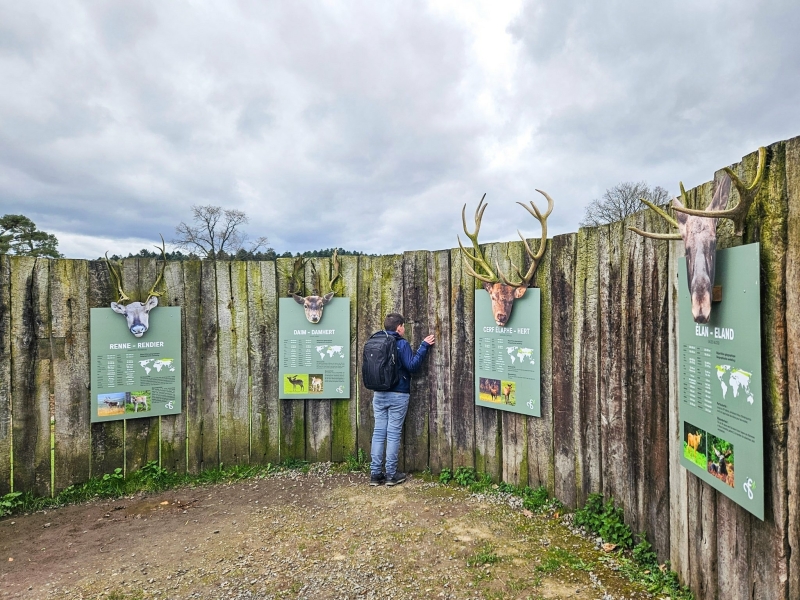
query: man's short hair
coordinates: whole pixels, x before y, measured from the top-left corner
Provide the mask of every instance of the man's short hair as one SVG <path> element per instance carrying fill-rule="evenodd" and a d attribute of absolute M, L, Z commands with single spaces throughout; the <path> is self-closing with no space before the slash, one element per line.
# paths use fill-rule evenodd
<path fill-rule="evenodd" d="M 398 313 L 390 313 L 385 317 L 384 324 L 384 330 L 389 331 L 396 331 L 398 326 L 404 324 L 404 320 L 403 316 Z"/>

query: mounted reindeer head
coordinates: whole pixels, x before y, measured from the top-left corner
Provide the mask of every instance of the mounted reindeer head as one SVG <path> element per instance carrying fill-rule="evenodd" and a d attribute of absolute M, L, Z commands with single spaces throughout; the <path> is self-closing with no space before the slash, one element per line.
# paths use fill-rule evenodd
<path fill-rule="evenodd" d="M 678 229 L 678 233 L 656 234 L 629 227 L 631 231 L 643 236 L 658 239 L 683 240 L 685 245 L 688 284 L 691 297 L 693 320 L 698 323 L 708 323 L 711 312 L 712 292 L 715 276 L 716 231 L 718 218 L 730 218 L 734 223 L 734 232 L 738 237 L 743 234 L 744 220 L 762 182 L 766 156 L 765 147 L 759 149 L 759 160 L 755 180 L 746 186 L 730 168 L 724 168 L 725 174 L 721 180 L 716 183 L 713 198 L 706 210 L 695 210 L 686 208 L 687 200 L 684 185 L 680 183 L 682 203 L 675 197 L 672 205 L 677 214 L 675 219 L 659 207 L 644 199 L 641 201 Z M 732 180 L 740 195 L 739 203 L 730 209 L 725 210 L 729 197 Z"/>
<path fill-rule="evenodd" d="M 533 261 L 524 276 L 518 267 L 512 263 L 512 267 L 520 281 L 513 282 L 502 272 L 496 260 L 497 275 L 491 268 L 478 244 L 478 235 L 483 214 L 488 204 L 484 204 L 485 193 L 475 212 L 476 230 L 472 233 L 468 232 L 465 215 L 466 203 L 462 209 L 462 221 L 464 232 L 473 244 L 474 252 L 470 253 L 462 244 L 459 236 L 459 244 L 467 271 L 474 277 L 482 281 L 484 289 L 489 293 L 492 304 L 492 312 L 497 325 L 504 327 L 510 318 L 514 300 L 522 297 L 527 289 L 546 249 L 547 233 L 547 220 L 553 208 L 553 201 L 547 193 L 537 189 L 548 201 L 548 209 L 543 215 L 532 200 L 530 206 L 517 202 L 540 222 L 542 227 L 542 235 L 537 252 L 534 254 L 524 236 L 517 230 L 524 245 L 526 253 Z M 470 265 L 470 260 L 484 272 L 480 274 Z"/>
<path fill-rule="evenodd" d="M 313 295 L 302 297 L 293 292 L 292 295 L 295 301 L 303 306 L 307 320 L 313 324 L 317 323 L 322 319 L 323 307 L 333 299 L 335 293 L 332 289 L 334 280 L 338 278 L 339 272 L 338 249 L 334 251 L 332 261 L 334 270 L 330 280 L 331 291 L 323 296 L 318 295 L 321 285 L 320 277 L 312 265 L 314 284 Z"/>
<path fill-rule="evenodd" d="M 132 302 L 126 305 L 121 303 L 131 299 L 123 292 L 121 273 L 118 266 L 115 267 L 106 254 L 106 262 L 110 272 L 116 281 L 118 293 L 118 302 L 112 302 L 110 306 L 113 311 L 126 317 L 128 328 L 133 335 L 138 338 L 142 337 L 149 327 L 149 312 L 158 305 L 158 297 L 162 294 L 155 291 L 163 276 L 166 264 L 165 247 L 163 236 L 161 249 L 163 261 L 161 270 L 155 283 L 149 292 L 145 302 Z"/>

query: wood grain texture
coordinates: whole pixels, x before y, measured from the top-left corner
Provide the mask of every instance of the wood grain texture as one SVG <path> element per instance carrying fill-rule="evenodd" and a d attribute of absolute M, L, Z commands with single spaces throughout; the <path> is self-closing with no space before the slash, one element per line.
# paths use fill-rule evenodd
<path fill-rule="evenodd" d="M 428 366 L 427 386 L 429 397 L 429 441 L 430 455 L 428 465 L 433 472 L 440 472 L 444 468 L 452 468 L 453 413 L 451 407 L 451 400 L 453 396 L 453 364 L 449 342 L 453 331 L 453 321 L 451 313 L 450 258 L 450 251 L 437 251 L 430 254 L 428 277 L 430 299 L 427 305 L 426 325 L 419 333 L 420 338 L 432 333 L 435 337 L 436 342 L 428 351 L 426 362 Z"/>
<path fill-rule="evenodd" d="M 460 249 L 450 250 L 450 278 L 451 290 L 450 295 L 451 309 L 450 363 L 452 392 L 450 398 L 451 425 L 452 468 L 475 466 L 475 408 L 474 385 L 475 360 L 474 301 L 475 280 L 466 271 Z M 438 340 L 440 344 L 448 342 L 443 338 Z"/>
<path fill-rule="evenodd" d="M 200 313 L 200 382 L 197 425 L 200 429 L 200 470 L 217 469 L 221 463 L 219 447 L 220 443 L 219 434 L 219 367 L 218 346 L 219 330 L 217 305 L 219 301 L 217 290 L 217 276 L 218 264 L 210 260 L 205 260 L 201 262 L 200 295 L 201 308 Z"/>
<path fill-rule="evenodd" d="M 305 429 L 306 421 L 304 400 L 296 400 L 282 399 L 280 403 L 280 455 L 282 460 L 292 459 L 305 460 Z M 276 260 L 278 276 L 277 288 L 278 292 L 278 299 L 288 297 L 290 278 L 294 259 L 285 258 Z M 277 317 L 280 321 L 280 313 Z"/>
<path fill-rule="evenodd" d="M 257 464 L 280 463 L 280 408 L 278 396 L 278 316 L 276 270 L 274 262 L 248 262 L 247 266 L 248 276 L 248 296 L 249 308 L 248 313 L 250 337 L 249 344 L 251 381 L 250 385 L 251 409 L 251 462 Z"/>
<path fill-rule="evenodd" d="M 123 420 L 110 421 L 91 423 L 91 466 L 90 471 L 92 476 L 100 476 L 114 472 L 116 468 L 124 469 L 125 440 L 125 425 Z M 102 308 L 109 308 L 111 302 L 117 300 L 116 287 L 112 284 L 111 277 L 105 261 L 97 260 L 88 262 L 89 274 L 89 309 Z M 58 351 L 57 345 L 53 343 L 53 352 Z"/>
<path fill-rule="evenodd" d="M 217 285 L 218 301 L 217 305 L 219 366 L 220 444 L 220 460 L 223 465 L 228 466 L 250 464 L 250 426 L 248 338 L 249 334 L 247 272 L 246 263 L 238 261 L 217 264 Z"/>
<path fill-rule="evenodd" d="M 331 460 L 332 426 L 330 399 L 306 399 L 305 404 L 306 423 L 305 432 L 305 447 L 306 459 L 312 462 L 326 462 Z M 311 258 L 306 263 L 305 273 L 306 289 L 308 294 L 322 295 L 331 291 L 330 281 L 331 275 L 331 258 Z M 324 323 L 325 313 L 323 309 L 322 318 Z M 315 286 L 319 283 L 319 289 Z"/>
<path fill-rule="evenodd" d="M 338 297 L 349 298 L 350 306 L 350 397 L 346 399 L 337 399 L 331 400 L 331 433 L 332 437 L 331 448 L 331 460 L 338 462 L 343 461 L 349 456 L 357 456 L 358 420 L 358 388 L 359 374 L 357 370 L 359 351 L 357 336 L 358 305 L 359 301 L 358 290 L 358 256 L 343 256 L 338 258 L 340 263 L 339 277 L 334 283 L 334 290 Z"/>
<path fill-rule="evenodd" d="M 88 359 L 89 353 L 89 316 L 88 293 L 89 281 L 87 261 L 69 260 L 52 261 L 50 272 L 51 332 L 56 341 L 63 339 L 64 353 L 57 352 L 53 358 L 55 439 L 55 484 L 53 492 L 57 493 L 70 485 L 86 481 L 90 473 L 90 376 Z"/>
<path fill-rule="evenodd" d="M 188 473 L 198 473 L 203 467 L 203 393 L 204 377 L 203 372 L 204 360 L 203 343 L 204 339 L 203 320 L 203 276 L 211 275 L 208 270 L 204 271 L 202 262 L 197 260 L 183 262 L 183 276 L 184 298 L 182 308 L 182 323 L 184 327 L 182 333 L 183 412 L 186 417 L 186 468 Z"/>
<path fill-rule="evenodd" d="M 11 312 L 12 308 L 10 282 L 11 276 L 10 256 L 0 253 L 0 497 L 10 492 L 12 488 L 11 476 L 12 446 L 12 424 L 11 401 L 12 388 L 11 379 L 11 349 L 12 345 L 11 324 Z"/>

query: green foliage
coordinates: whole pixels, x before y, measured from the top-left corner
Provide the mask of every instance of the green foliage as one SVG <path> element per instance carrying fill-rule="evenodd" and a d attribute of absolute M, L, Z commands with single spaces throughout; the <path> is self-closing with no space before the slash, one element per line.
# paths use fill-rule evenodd
<path fill-rule="evenodd" d="M 584 527 L 589 531 L 598 535 L 606 541 L 627 549 L 633 545 L 633 535 L 630 529 L 624 522 L 624 513 L 622 508 L 616 507 L 612 498 L 604 503 L 601 494 L 590 494 L 584 507 L 575 512 L 574 524 L 579 527 Z"/>
<path fill-rule="evenodd" d="M 546 487 L 542 486 L 534 489 L 526 486 L 522 491 L 523 503 L 524 508 L 533 512 L 543 512 L 549 509 L 559 509 L 563 506 L 556 498 L 550 498 L 549 493 Z"/>
<path fill-rule="evenodd" d="M 449 468 L 444 468 L 440 473 L 439 478 L 439 482 L 445 485 L 453 481 L 453 471 Z"/>
<path fill-rule="evenodd" d="M 0 500 L 0 517 L 10 514 L 23 503 L 20 497 L 23 494 L 20 492 L 12 492 L 4 495 Z"/>
<path fill-rule="evenodd" d="M 345 458 L 346 471 L 351 472 L 360 472 L 365 473 L 369 472 L 370 463 L 369 458 L 363 449 L 359 448 L 356 453 L 348 454 Z"/>
<path fill-rule="evenodd" d="M 500 558 L 494 551 L 493 547 L 489 544 L 485 544 L 480 547 L 474 555 L 467 559 L 467 566 L 472 567 L 481 566 L 489 564 L 494 564 L 499 562 Z"/>
<path fill-rule="evenodd" d="M 553 573 L 562 567 L 567 567 L 578 570 L 589 571 L 593 568 L 591 564 L 578 557 L 566 549 L 556 547 L 548 549 L 541 564 L 536 567 L 536 570 L 545 574 Z"/>
<path fill-rule="evenodd" d="M 474 468 L 461 466 L 456 469 L 453 477 L 457 484 L 464 486 L 469 486 L 477 481 L 477 476 Z"/>
<path fill-rule="evenodd" d="M 636 562 L 643 566 L 656 567 L 658 566 L 657 556 L 653 549 L 652 545 L 646 540 L 646 535 L 643 531 L 639 536 L 640 542 L 632 549 L 632 556 Z"/>
<path fill-rule="evenodd" d="M 58 258 L 62 256 L 57 250 L 58 240 L 53 234 L 38 230 L 33 221 L 23 215 L 7 214 L 0 218 L 0 254 L 7 253 L 26 256 Z"/>

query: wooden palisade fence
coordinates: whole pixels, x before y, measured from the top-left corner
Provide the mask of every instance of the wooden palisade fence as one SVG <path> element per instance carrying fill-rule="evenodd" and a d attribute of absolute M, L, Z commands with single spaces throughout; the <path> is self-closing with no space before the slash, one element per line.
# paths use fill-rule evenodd
<path fill-rule="evenodd" d="M 800 137 L 769 146 L 766 179 L 748 218 L 744 243 L 761 241 L 766 493 L 766 519 L 763 523 L 680 467 L 676 350 L 677 265 L 683 244 L 642 239 L 625 228 L 632 223 L 663 231 L 663 224 L 646 210 L 629 221 L 553 237 L 534 284 L 542 289 L 542 418 L 532 418 L 473 405 L 474 344 L 473 305 L 474 280 L 464 271 L 458 249 L 377 257 L 340 257 L 342 277 L 334 284 L 337 295 L 351 297 L 351 372 L 353 396 L 348 400 L 277 400 L 277 299 L 286 296 L 291 258 L 270 262 L 170 262 L 162 305 L 182 306 L 184 408 L 180 415 L 91 424 L 89 413 L 89 308 L 106 307 L 115 298 L 104 262 L 0 256 L 0 496 L 14 488 L 48 495 L 119 467 L 131 472 L 154 459 L 170 470 L 193 472 L 222 465 L 275 463 L 288 458 L 337 462 L 361 449 L 368 453 L 371 433 L 371 393 L 359 386 L 359 349 L 389 311 L 399 311 L 407 317 L 407 335 L 415 347 L 428 332 L 436 332 L 437 342 L 421 375 L 414 380 L 399 468 L 413 471 L 471 466 L 509 482 L 546 487 L 568 506 L 579 506 L 595 491 L 624 505 L 625 518 L 634 531 L 647 531 L 652 544 L 700 598 L 800 598 L 800 413 Z M 157 275 L 155 259 L 127 259 L 123 267 L 125 289 L 148 290 Z M 504 266 L 524 260 L 520 242 L 487 245 L 487 252 Z M 688 193 L 696 206 L 705 206 L 711 197 L 711 182 Z M 755 152 L 733 168 L 752 179 L 757 160 Z M 741 243 L 722 222 L 720 248 Z M 318 271 L 325 274 L 328 259 L 313 259 Z"/>

